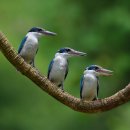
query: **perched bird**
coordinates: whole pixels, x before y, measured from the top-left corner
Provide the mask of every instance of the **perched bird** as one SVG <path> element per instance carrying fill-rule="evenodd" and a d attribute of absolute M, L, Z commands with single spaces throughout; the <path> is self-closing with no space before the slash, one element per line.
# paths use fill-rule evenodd
<path fill-rule="evenodd" d="M 35 66 L 34 63 L 35 56 L 38 50 L 38 41 L 41 36 L 47 36 L 45 35 L 55 36 L 56 34 L 56 33 L 48 31 L 44 29 L 38 27 L 34 27 L 30 29 L 22 41 L 20 45 L 18 50 L 18 54 L 22 57 L 23 57 L 23 58 L 26 62 L 30 64 L 34 67 Z"/>
<path fill-rule="evenodd" d="M 98 96 L 99 86 L 99 78 L 97 78 L 101 75 L 105 76 L 109 76 L 112 75 L 112 71 L 105 69 L 97 65 L 90 65 L 92 66 L 87 67 L 84 72 L 84 74 L 81 79 L 80 84 L 80 98 L 86 100 L 91 100 L 89 101 L 96 100 L 97 100 Z"/>
<path fill-rule="evenodd" d="M 48 79 L 54 83 L 59 87 L 61 87 L 62 90 L 64 90 L 63 83 L 67 76 L 68 72 L 68 58 L 74 56 L 85 56 L 86 54 L 87 53 L 80 52 L 70 48 L 66 47 L 64 48 L 62 48 L 59 50 L 58 51 L 55 55 L 54 59 L 51 61 L 48 69 Z"/>

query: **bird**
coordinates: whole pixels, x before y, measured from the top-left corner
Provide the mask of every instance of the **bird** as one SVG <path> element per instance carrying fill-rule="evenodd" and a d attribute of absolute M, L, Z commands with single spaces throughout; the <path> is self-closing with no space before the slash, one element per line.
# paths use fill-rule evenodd
<path fill-rule="evenodd" d="M 113 72 L 114 71 L 109 70 L 97 65 L 90 65 L 90 66 L 86 68 L 82 77 L 80 81 L 80 98 L 84 100 L 91 101 L 97 100 L 98 99 L 99 85 L 99 77 L 100 75 L 107 76 L 111 76 Z"/>
<path fill-rule="evenodd" d="M 35 67 L 34 60 L 36 55 L 38 51 L 38 42 L 39 38 L 43 36 L 48 36 L 46 35 L 51 36 L 55 36 L 56 34 L 56 33 L 48 31 L 42 28 L 38 27 L 35 27 L 31 28 L 21 42 L 20 47 L 19 45 L 18 53 L 27 63 L 34 67 Z"/>
<path fill-rule="evenodd" d="M 86 53 L 74 50 L 74 49 L 68 47 L 64 47 L 64 48 L 59 49 L 55 55 L 54 59 L 50 62 L 48 69 L 48 76 L 47 74 L 48 79 L 58 86 L 59 87 L 64 91 L 64 86 L 63 84 L 65 79 L 66 79 L 68 72 L 68 68 L 69 64 L 68 59 L 69 57 L 78 56 L 85 56 L 86 54 Z"/>

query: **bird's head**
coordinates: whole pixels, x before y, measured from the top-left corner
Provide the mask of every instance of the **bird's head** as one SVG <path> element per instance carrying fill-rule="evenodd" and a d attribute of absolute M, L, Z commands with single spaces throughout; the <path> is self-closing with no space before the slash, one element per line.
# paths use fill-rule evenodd
<path fill-rule="evenodd" d="M 89 73 L 87 72 L 92 73 L 97 76 L 103 75 L 104 76 L 111 76 L 113 72 L 113 71 L 100 67 L 102 66 L 94 65 L 90 65 L 90 66 L 86 68 L 84 73 Z"/>
<path fill-rule="evenodd" d="M 62 49 L 58 50 L 57 54 L 60 55 L 62 55 L 64 57 L 69 58 L 67 57 L 78 56 L 86 56 L 86 53 L 78 51 L 75 50 L 71 48 L 66 47 L 64 48 L 60 48 Z"/>
<path fill-rule="evenodd" d="M 56 33 L 48 31 L 42 28 L 38 27 L 34 27 L 32 28 L 27 32 L 31 33 L 37 37 L 44 36 L 55 36 L 56 34 Z"/>

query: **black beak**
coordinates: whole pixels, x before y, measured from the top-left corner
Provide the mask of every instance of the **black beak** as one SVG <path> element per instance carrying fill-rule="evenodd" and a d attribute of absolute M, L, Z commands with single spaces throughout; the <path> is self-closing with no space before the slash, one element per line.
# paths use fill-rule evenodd
<path fill-rule="evenodd" d="M 53 32 L 45 30 L 44 29 L 41 33 L 44 35 L 52 36 L 56 36 L 57 34 Z"/>
<path fill-rule="evenodd" d="M 86 53 L 74 50 L 68 53 L 74 56 L 86 56 L 87 54 Z"/>
<path fill-rule="evenodd" d="M 107 76 L 111 76 L 113 72 L 113 71 L 102 68 L 97 71 L 98 72 L 102 75 Z"/>

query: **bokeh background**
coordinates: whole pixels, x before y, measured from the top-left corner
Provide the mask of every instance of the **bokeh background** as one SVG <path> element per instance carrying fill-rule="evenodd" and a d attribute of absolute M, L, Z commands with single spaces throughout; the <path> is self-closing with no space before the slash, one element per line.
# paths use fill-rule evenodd
<path fill-rule="evenodd" d="M 42 74 L 46 75 L 49 63 L 58 49 L 66 46 L 89 53 L 86 57 L 79 58 L 70 58 L 70 69 L 69 74 L 65 82 L 65 91 L 79 98 L 79 84 L 80 78 L 86 66 L 93 64 L 97 64 L 114 71 L 114 75 L 110 77 L 100 77 L 100 85 L 99 98 L 104 98 L 110 96 L 128 84 L 130 80 L 130 0 L 97 0 L 99 1 L 91 0 L 50 0 L 0 0 L 0 30 L 3 31 L 13 45 L 15 49 L 17 49 L 22 39 L 30 28 L 36 26 L 42 27 L 58 34 L 56 37 L 45 37 L 40 39 L 39 51 L 36 57 L 36 65 Z M 60 103 L 38 88 L 37 86 L 24 76 L 17 72 L 15 68 L 6 60 L 2 54 L 0 54 L 0 130 L 67 130 L 87 130 L 130 130 L 130 104 L 128 103 L 110 111 L 96 114 L 85 114 L 74 111 Z"/>

